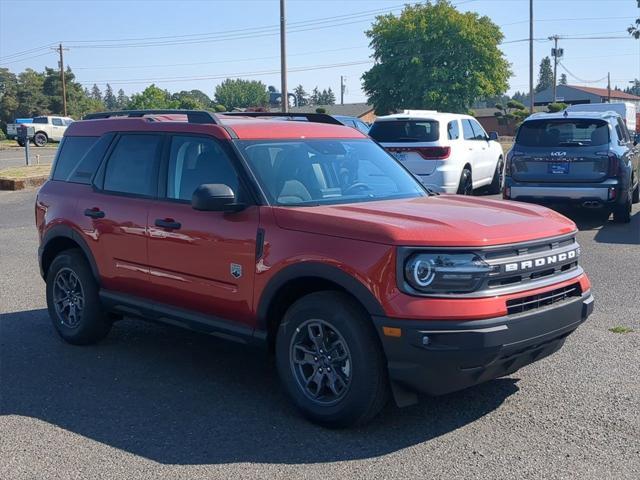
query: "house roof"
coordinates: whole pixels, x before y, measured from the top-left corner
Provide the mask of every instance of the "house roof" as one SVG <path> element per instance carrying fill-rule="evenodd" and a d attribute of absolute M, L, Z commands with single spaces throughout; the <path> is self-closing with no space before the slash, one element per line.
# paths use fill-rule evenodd
<path fill-rule="evenodd" d="M 566 85 L 569 87 L 583 91 L 587 93 L 604 97 L 608 97 L 608 89 L 606 88 L 589 87 L 576 85 Z M 617 99 L 640 101 L 640 96 L 635 95 L 623 92 L 619 90 L 611 89 L 611 97 Z"/>
<path fill-rule="evenodd" d="M 322 105 L 309 105 L 301 107 L 290 107 L 289 110 L 292 113 L 311 113 L 315 112 L 317 108 L 324 108 L 329 115 L 339 115 L 355 117 L 360 117 L 373 110 L 373 106 L 366 103 L 346 103 L 348 104 Z M 279 107 L 270 108 L 271 111 L 276 112 L 280 111 Z"/>

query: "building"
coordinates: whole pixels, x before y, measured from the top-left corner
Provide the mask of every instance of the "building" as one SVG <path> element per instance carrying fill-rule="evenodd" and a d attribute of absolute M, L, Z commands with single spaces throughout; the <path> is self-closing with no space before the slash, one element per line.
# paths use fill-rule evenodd
<path fill-rule="evenodd" d="M 573 85 L 558 85 L 556 93 L 556 101 L 572 105 L 577 104 L 600 103 L 607 103 L 609 92 L 607 88 L 588 87 Z M 611 103 L 630 102 L 636 104 L 637 109 L 640 110 L 640 97 L 635 95 L 612 89 L 611 92 Z M 535 105 L 547 105 L 553 102 L 553 89 L 550 88 L 535 94 Z"/>
<path fill-rule="evenodd" d="M 372 123 L 376 117 L 373 106 L 366 103 L 344 103 L 346 104 L 323 105 L 309 105 L 301 107 L 290 107 L 289 110 L 292 113 L 315 113 L 317 108 L 325 109 L 327 114 L 334 115 L 339 115 L 356 117 L 367 123 Z M 276 107 L 271 109 L 271 111 L 276 112 L 281 110 Z"/>

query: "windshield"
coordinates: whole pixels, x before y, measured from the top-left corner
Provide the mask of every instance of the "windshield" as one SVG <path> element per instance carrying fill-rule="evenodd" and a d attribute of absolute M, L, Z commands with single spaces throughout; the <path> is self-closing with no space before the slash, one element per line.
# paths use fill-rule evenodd
<path fill-rule="evenodd" d="M 412 121 L 406 120 L 400 121 L 379 121 L 374 123 L 369 132 L 369 135 L 378 142 L 384 143 L 399 142 L 397 143 L 408 142 L 434 142 L 439 140 L 439 126 L 437 121 L 429 120 Z"/>
<path fill-rule="evenodd" d="M 588 119 L 542 119 L 526 121 L 522 124 L 516 138 L 516 144 L 526 146 L 536 147 L 587 146 L 601 146 L 609 143 L 609 136 L 608 123 L 602 120 Z"/>
<path fill-rule="evenodd" d="M 294 206 L 352 203 L 378 200 L 427 196 L 425 189 L 399 164 L 375 143 L 369 140 L 302 140 L 265 140 L 237 141 L 236 143 L 272 204 Z"/>

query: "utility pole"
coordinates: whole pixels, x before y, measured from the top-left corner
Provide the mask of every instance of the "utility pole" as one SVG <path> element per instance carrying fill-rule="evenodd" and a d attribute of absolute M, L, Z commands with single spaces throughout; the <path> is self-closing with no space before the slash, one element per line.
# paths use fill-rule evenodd
<path fill-rule="evenodd" d="M 553 102 L 556 102 L 557 96 L 557 67 L 560 59 L 563 55 L 563 49 L 558 49 L 558 41 L 560 37 L 558 35 L 555 35 L 548 38 L 554 41 L 554 46 L 551 53 L 554 59 L 553 82 Z"/>
<path fill-rule="evenodd" d="M 285 0 L 280 0 L 280 39 L 281 61 L 281 94 L 282 112 L 287 113 L 289 109 L 288 106 L 287 72 L 286 55 L 286 23 Z"/>
<path fill-rule="evenodd" d="M 529 22 L 529 70 L 530 102 L 530 113 L 533 114 L 535 101 L 534 98 L 534 74 L 533 43 L 533 0 L 529 0 L 529 11 L 530 15 Z"/>
<path fill-rule="evenodd" d="M 343 105 L 344 103 L 344 97 L 345 87 L 344 80 L 344 76 L 341 76 L 340 79 L 340 104 Z"/>
<path fill-rule="evenodd" d="M 611 103 L 611 84 L 610 73 L 609 71 L 607 76 L 608 80 L 608 88 L 607 86 L 608 92 L 608 98 L 607 102 L 610 103 Z"/>
<path fill-rule="evenodd" d="M 63 45 L 60 43 L 58 48 L 56 49 L 59 53 L 59 60 L 60 74 L 62 89 L 63 116 L 67 116 L 67 107 L 66 88 L 66 84 L 64 72 L 64 65 L 63 52 L 69 48 L 63 48 Z"/>

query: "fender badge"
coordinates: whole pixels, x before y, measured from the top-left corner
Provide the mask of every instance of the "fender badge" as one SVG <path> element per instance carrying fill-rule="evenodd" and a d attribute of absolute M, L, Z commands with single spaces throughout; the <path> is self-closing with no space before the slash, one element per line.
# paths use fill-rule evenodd
<path fill-rule="evenodd" d="M 242 275 L 242 266 L 238 264 L 232 263 L 230 265 L 230 272 L 233 277 L 237 279 L 241 277 Z"/>

